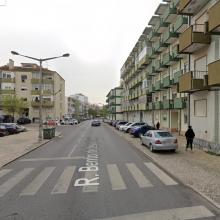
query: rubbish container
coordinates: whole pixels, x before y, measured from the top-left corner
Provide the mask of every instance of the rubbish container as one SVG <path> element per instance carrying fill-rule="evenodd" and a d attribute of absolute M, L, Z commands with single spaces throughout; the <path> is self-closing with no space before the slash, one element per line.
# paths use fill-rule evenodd
<path fill-rule="evenodd" d="M 52 130 L 52 136 L 55 137 L 55 127 L 53 127 Z"/>
<path fill-rule="evenodd" d="M 44 128 L 43 131 L 43 138 L 46 139 L 52 139 L 53 137 L 53 128 Z"/>

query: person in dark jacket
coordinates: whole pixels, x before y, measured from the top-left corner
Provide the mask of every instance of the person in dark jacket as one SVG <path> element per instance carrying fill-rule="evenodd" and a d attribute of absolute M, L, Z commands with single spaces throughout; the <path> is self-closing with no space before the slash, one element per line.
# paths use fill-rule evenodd
<path fill-rule="evenodd" d="M 187 150 L 190 144 L 191 151 L 193 147 L 193 140 L 195 136 L 195 134 L 191 126 L 188 126 L 188 129 L 185 134 L 186 140 L 187 140 L 186 149 Z"/>
<path fill-rule="evenodd" d="M 156 125 L 156 129 L 159 130 L 160 129 L 160 125 L 159 120 Z"/>

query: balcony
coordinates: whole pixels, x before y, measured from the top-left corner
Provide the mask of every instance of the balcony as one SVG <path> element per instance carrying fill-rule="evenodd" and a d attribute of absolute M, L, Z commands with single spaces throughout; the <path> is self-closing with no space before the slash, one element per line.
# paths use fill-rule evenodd
<path fill-rule="evenodd" d="M 139 61 L 138 66 L 138 68 L 143 69 L 148 65 L 150 60 L 149 61 L 149 57 L 150 56 L 146 55 Z"/>
<path fill-rule="evenodd" d="M 174 32 L 174 30 L 173 29 L 169 29 L 163 34 L 162 38 L 163 42 L 168 44 L 172 44 L 176 39 L 178 37 L 178 33 Z"/>
<path fill-rule="evenodd" d="M 174 103 L 173 106 L 174 104 L 174 109 L 182 109 L 186 108 L 186 98 L 176 98 L 174 99 Z"/>
<path fill-rule="evenodd" d="M 163 85 L 162 83 L 163 88 L 168 88 L 172 87 L 173 83 L 173 81 L 174 80 L 170 79 L 170 76 L 166 76 L 168 77 L 163 78 Z"/>
<path fill-rule="evenodd" d="M 181 33 L 187 28 L 188 24 L 188 17 L 182 16 L 183 15 L 178 15 L 178 16 L 175 23 L 174 24 L 173 28 L 174 32 Z"/>
<path fill-rule="evenodd" d="M 178 92 L 183 92 L 187 93 L 204 90 L 208 89 L 207 84 L 207 71 L 191 71 L 189 72 L 184 74 L 179 77 L 179 83 Z"/>
<path fill-rule="evenodd" d="M 172 57 L 175 58 L 181 59 L 184 55 L 179 53 L 179 44 L 178 44 L 174 46 L 173 47 L 171 53 L 172 53 Z"/>
<path fill-rule="evenodd" d="M 149 87 L 149 93 L 154 93 L 154 86 L 151 84 Z"/>
<path fill-rule="evenodd" d="M 161 52 L 169 46 L 169 44 L 164 42 L 160 40 L 159 40 L 154 44 L 154 48 L 156 55 L 160 54 Z"/>
<path fill-rule="evenodd" d="M 158 101 L 154 103 L 154 109 L 157 110 L 163 109 L 163 103 L 160 101 Z"/>
<path fill-rule="evenodd" d="M 211 86 L 220 86 L 220 60 L 216 60 L 218 61 L 213 62 L 208 65 L 208 85 Z"/>
<path fill-rule="evenodd" d="M 204 33 L 202 30 L 203 24 L 201 28 L 201 25 L 192 25 L 181 34 L 179 38 L 179 52 L 182 53 L 189 53 L 187 54 L 193 53 L 205 47 L 210 44 L 211 40 L 211 36 L 209 35 L 204 34 Z"/>
<path fill-rule="evenodd" d="M 46 84 L 54 84 L 54 80 L 52 79 L 43 79 L 43 83 Z M 39 84 L 40 83 L 40 79 L 34 78 L 32 78 L 31 81 L 32 84 Z"/>
<path fill-rule="evenodd" d="M 0 83 L 15 83 L 15 78 L 0 78 Z"/>
<path fill-rule="evenodd" d="M 8 95 L 15 94 L 15 90 L 9 89 L 0 89 L 0 94 Z"/>
<path fill-rule="evenodd" d="M 157 40 L 157 39 L 160 35 L 160 33 L 156 32 L 153 28 L 152 31 L 149 33 L 148 38 L 149 40 L 153 42 Z"/>
<path fill-rule="evenodd" d="M 43 100 L 42 106 L 46 108 L 46 107 L 50 108 L 48 107 L 54 107 L 54 102 L 52 101 L 45 101 Z M 31 103 L 32 107 L 39 107 L 40 106 L 40 102 L 38 101 L 32 101 Z"/>
<path fill-rule="evenodd" d="M 178 10 L 178 14 L 191 15 L 193 15 L 200 11 L 203 6 L 205 6 L 205 4 L 206 4 L 211 0 L 180 0 Z"/>
<path fill-rule="evenodd" d="M 154 108 L 154 103 L 153 102 L 149 102 L 148 104 L 148 108 L 149 110 L 153 110 Z"/>
<path fill-rule="evenodd" d="M 209 32 L 214 33 L 218 33 L 219 35 L 220 31 L 220 2 L 219 0 L 216 4 L 209 9 L 209 29 L 208 27 Z"/>
<path fill-rule="evenodd" d="M 158 52 L 157 54 L 154 48 L 150 48 L 149 53 L 149 58 L 152 59 L 156 58 L 158 54 Z"/>
<path fill-rule="evenodd" d="M 43 92 L 43 95 L 53 95 L 53 92 L 50 90 L 43 90 L 42 94 Z M 31 93 L 31 95 L 40 95 L 40 91 L 38 90 L 32 90 Z"/>
<path fill-rule="evenodd" d="M 172 4 L 171 3 L 169 8 L 168 6 L 163 15 L 163 20 L 166 22 L 171 23 L 171 22 L 176 16 L 177 12 L 177 8 Z"/>
<path fill-rule="evenodd" d="M 161 19 L 160 20 L 155 26 L 155 31 L 158 33 L 163 33 L 169 25 L 169 23 L 164 21 L 165 20 Z"/>
<path fill-rule="evenodd" d="M 171 52 L 171 54 L 169 53 L 167 53 L 163 55 L 162 60 L 163 65 L 168 66 L 169 66 L 173 64 L 179 60 L 179 58 L 174 56 Z"/>
<path fill-rule="evenodd" d="M 157 91 L 161 91 L 162 89 L 162 85 L 161 81 L 157 81 L 155 84 L 155 89 L 153 90 Z"/>
<path fill-rule="evenodd" d="M 174 106 L 173 101 L 174 100 L 164 100 L 162 105 L 163 107 L 163 109 L 173 109 Z"/>
<path fill-rule="evenodd" d="M 148 75 L 152 76 L 155 75 L 155 68 L 152 63 L 148 65 L 147 69 Z"/>
<path fill-rule="evenodd" d="M 175 84 L 179 83 L 179 79 L 182 74 L 182 70 L 175 72 L 174 75 L 173 83 Z"/>

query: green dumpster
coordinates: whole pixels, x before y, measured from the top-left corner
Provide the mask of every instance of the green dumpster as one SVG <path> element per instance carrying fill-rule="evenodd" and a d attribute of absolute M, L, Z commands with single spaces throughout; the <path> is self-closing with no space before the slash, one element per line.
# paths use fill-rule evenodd
<path fill-rule="evenodd" d="M 53 128 L 44 128 L 43 131 L 43 138 L 46 139 L 52 139 L 53 137 Z"/>
<path fill-rule="evenodd" d="M 53 127 L 52 130 L 52 136 L 55 137 L 55 127 Z"/>

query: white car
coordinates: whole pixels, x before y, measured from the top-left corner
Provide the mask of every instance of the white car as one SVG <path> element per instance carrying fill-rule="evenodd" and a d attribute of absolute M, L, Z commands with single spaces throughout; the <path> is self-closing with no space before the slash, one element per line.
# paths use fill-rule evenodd
<path fill-rule="evenodd" d="M 135 122 L 125 127 L 123 130 L 124 131 L 127 133 L 129 133 L 130 128 L 136 126 L 143 125 L 147 124 L 143 122 Z"/>
<path fill-rule="evenodd" d="M 128 126 L 133 123 L 126 123 L 125 125 L 121 125 L 119 126 L 119 130 L 122 131 Z"/>

